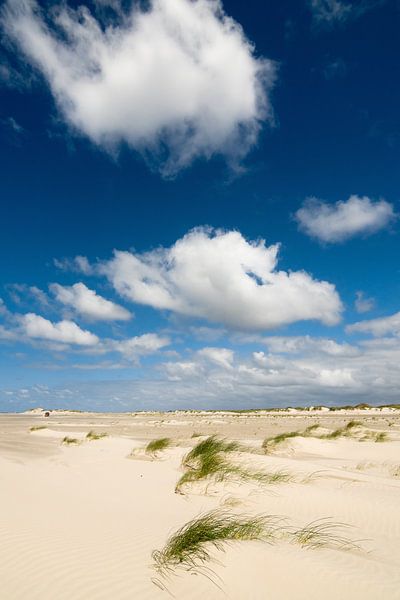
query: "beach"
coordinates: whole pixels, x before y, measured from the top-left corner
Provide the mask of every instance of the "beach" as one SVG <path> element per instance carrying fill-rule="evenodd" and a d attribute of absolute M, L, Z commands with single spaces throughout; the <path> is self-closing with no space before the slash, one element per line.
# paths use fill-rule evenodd
<path fill-rule="evenodd" d="M 0 416 L 0 575 L 4 600 L 153 599 L 171 597 L 193 600 L 202 598 L 242 600 L 330 599 L 400 599 L 400 410 L 371 408 L 354 410 L 211 411 L 188 411 L 117 414 L 52 411 L 47 418 L 42 410 Z M 163 548 L 171 535 L 188 522 L 210 512 L 238 517 L 264 515 L 275 518 L 274 539 L 234 540 L 222 545 L 222 549 L 209 548 L 210 560 L 196 568 L 175 564 L 166 574 L 157 570 L 152 552 Z M 181 460 L 199 443 L 209 438 L 238 442 L 227 458 L 235 467 L 227 478 L 209 477 L 176 486 L 186 469 Z M 315 534 L 307 537 L 298 533 L 316 525 L 328 526 L 325 538 Z M 146 450 L 149 441 L 168 438 L 167 447 L 152 451 Z M 278 474 L 271 478 L 253 477 L 255 473 Z M 290 437 L 275 438 L 289 432 L 297 432 Z"/>

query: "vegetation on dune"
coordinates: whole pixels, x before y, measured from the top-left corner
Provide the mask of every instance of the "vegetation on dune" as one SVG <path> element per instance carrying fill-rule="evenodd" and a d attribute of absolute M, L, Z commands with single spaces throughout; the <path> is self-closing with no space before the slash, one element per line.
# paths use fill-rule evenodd
<path fill-rule="evenodd" d="M 289 534 L 293 542 L 299 544 L 303 547 L 314 548 L 330 548 L 344 550 L 352 550 L 359 549 L 358 544 L 348 538 L 338 534 L 338 530 L 350 527 L 342 523 L 335 523 L 326 518 L 322 518 L 314 521 L 299 529 L 292 530 Z"/>
<path fill-rule="evenodd" d="M 324 439 L 336 439 L 340 437 L 348 437 L 352 435 L 352 431 L 354 428 L 364 425 L 359 421 L 351 420 L 343 427 L 339 428 L 324 436 L 320 436 Z"/>
<path fill-rule="evenodd" d="M 105 432 L 94 432 L 92 429 L 86 436 L 87 439 L 91 441 L 94 440 L 98 440 L 106 437 L 109 435 Z"/>
<path fill-rule="evenodd" d="M 32 432 L 41 430 L 46 429 L 47 429 L 47 426 L 43 425 L 38 425 L 30 427 L 30 431 Z"/>
<path fill-rule="evenodd" d="M 228 479 L 251 480 L 260 483 L 267 483 L 269 484 L 287 482 L 291 480 L 291 476 L 288 472 L 280 471 L 270 473 L 259 471 L 254 471 L 235 464 L 227 458 L 227 454 L 241 451 L 241 446 L 237 442 L 224 440 L 215 436 L 211 436 L 206 439 L 198 443 L 184 458 L 181 465 L 186 469 L 176 485 L 175 491 L 180 492 L 184 484 L 191 483 L 212 478 L 217 482 L 221 482 Z"/>
<path fill-rule="evenodd" d="M 78 439 L 65 436 L 62 441 L 62 444 L 67 445 L 77 445 L 81 442 Z"/>
<path fill-rule="evenodd" d="M 355 420 L 351 420 L 344 426 L 336 429 L 326 434 L 319 434 L 315 431 L 320 427 L 319 424 L 315 424 L 308 427 L 302 431 L 296 431 L 286 432 L 264 439 L 262 446 L 265 453 L 274 450 L 277 445 L 289 439 L 297 437 L 312 437 L 318 439 L 332 440 L 344 437 L 355 437 L 361 441 L 369 441 L 382 442 L 387 441 L 388 438 L 386 432 L 381 432 L 377 433 L 373 431 L 366 431 L 362 437 L 361 437 L 354 431 L 356 428 L 363 427 L 363 422 Z"/>
<path fill-rule="evenodd" d="M 226 544 L 238 541 L 255 540 L 263 540 L 268 541 L 273 539 L 279 521 L 276 517 L 262 516 L 238 516 L 222 511 L 211 511 L 189 522 L 182 527 L 168 539 L 163 549 L 154 551 L 152 555 L 155 570 L 162 576 L 168 575 L 177 568 L 183 568 L 190 571 L 202 572 L 202 567 L 211 557 L 210 552 L 213 548 L 217 550 L 223 550 Z"/>
<path fill-rule="evenodd" d="M 152 440 L 148 443 L 145 450 L 147 454 L 155 454 L 164 450 L 170 446 L 172 442 L 171 442 L 170 438 L 160 438 Z"/>
<path fill-rule="evenodd" d="M 269 515 L 252 516 L 232 514 L 226 511 L 214 510 L 198 517 L 190 521 L 169 537 L 163 549 L 152 552 L 153 565 L 158 574 L 165 578 L 180 569 L 209 576 L 213 573 L 204 565 L 212 559 L 212 550 L 222 551 L 233 542 L 254 540 L 272 543 L 280 541 L 288 541 L 310 549 L 329 548 L 337 550 L 359 550 L 360 548 L 356 542 L 342 535 L 340 531 L 350 526 L 340 523 L 335 523 L 328 519 L 318 519 L 299 529 L 286 526 L 285 520 L 280 517 Z"/>

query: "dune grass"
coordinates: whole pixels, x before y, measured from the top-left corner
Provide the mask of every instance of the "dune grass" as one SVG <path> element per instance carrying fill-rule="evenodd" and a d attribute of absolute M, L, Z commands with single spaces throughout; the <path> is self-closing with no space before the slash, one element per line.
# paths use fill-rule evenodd
<path fill-rule="evenodd" d="M 324 439 L 336 439 L 340 437 L 349 437 L 353 434 L 352 430 L 356 427 L 362 426 L 361 421 L 351 420 L 343 428 L 339 428 L 324 436 L 320 436 Z"/>
<path fill-rule="evenodd" d="M 86 436 L 87 439 L 91 441 L 93 440 L 97 440 L 102 439 L 108 436 L 109 435 L 105 432 L 94 432 L 92 429 Z"/>
<path fill-rule="evenodd" d="M 67 436 L 65 436 L 62 441 L 62 444 L 67 445 L 76 445 L 80 444 L 80 441 L 78 439 Z"/>
<path fill-rule="evenodd" d="M 327 518 L 322 518 L 314 521 L 299 529 L 292 530 L 289 535 L 294 543 L 300 544 L 300 546 L 314 549 L 319 548 L 329 548 L 341 550 L 359 550 L 360 548 L 357 543 L 344 536 L 337 533 L 338 530 L 347 529 L 349 525 L 341 523 L 336 523 Z"/>
<path fill-rule="evenodd" d="M 206 575 L 213 581 L 211 576 L 212 571 L 204 565 L 212 559 L 212 550 L 222 551 L 233 542 L 255 540 L 271 543 L 276 543 L 280 541 L 288 541 L 304 548 L 313 549 L 328 548 L 336 550 L 360 550 L 360 545 L 340 533 L 345 528 L 349 528 L 346 524 L 333 522 L 329 519 L 318 519 L 299 529 L 287 527 L 286 520 L 279 516 L 267 515 L 250 516 L 233 514 L 223 510 L 215 510 L 204 514 L 190 521 L 171 535 L 162 549 L 153 551 L 152 555 L 154 568 L 159 575 L 164 578 L 170 576 L 179 568 L 193 573 Z"/>
<path fill-rule="evenodd" d="M 301 436 L 303 432 L 297 431 L 290 432 L 286 432 L 267 438 L 265 438 L 262 444 L 262 447 L 266 454 L 268 450 L 285 441 L 292 438 Z"/>
<path fill-rule="evenodd" d="M 160 438 L 150 441 L 147 445 L 145 451 L 148 454 L 155 454 L 164 450 L 170 447 L 171 443 L 172 443 L 170 438 Z"/>
<path fill-rule="evenodd" d="M 285 441 L 285 440 L 297 437 L 311 437 L 319 439 L 329 439 L 327 440 L 337 439 L 341 437 L 351 437 L 353 434 L 353 429 L 363 425 L 361 421 L 351 420 L 346 425 L 327 434 L 317 435 L 316 430 L 321 426 L 317 423 L 312 425 L 301 431 L 284 432 L 275 436 L 264 439 L 262 446 L 265 453 L 267 453 L 275 448 L 279 444 Z"/>
<path fill-rule="evenodd" d="M 375 442 L 379 443 L 383 442 L 388 441 L 388 436 L 386 432 L 380 432 L 376 434 L 375 438 Z"/>
<path fill-rule="evenodd" d="M 201 573 L 203 565 L 211 559 L 211 549 L 223 550 L 225 545 L 233 542 L 251 540 L 273 540 L 279 519 L 275 517 L 263 516 L 237 516 L 225 511 L 214 510 L 207 513 L 190 521 L 182 527 L 169 538 L 162 550 L 153 551 L 152 555 L 155 570 L 162 576 L 168 575 L 178 568 L 182 568 L 189 571 Z"/>
<path fill-rule="evenodd" d="M 241 447 L 239 443 L 234 441 L 227 441 L 216 436 L 211 436 L 206 439 L 198 443 L 184 458 L 181 465 L 186 469 L 176 485 L 175 491 L 180 493 L 184 484 L 196 482 L 213 478 L 216 482 L 220 482 L 230 479 L 236 479 L 268 484 L 287 482 L 291 480 L 291 476 L 288 472 L 280 471 L 269 473 L 261 471 L 254 471 L 233 463 L 227 458 L 227 454 L 240 451 Z"/>
<path fill-rule="evenodd" d="M 30 431 L 32 432 L 41 430 L 46 429 L 47 429 L 47 426 L 43 425 L 38 425 L 30 427 Z"/>

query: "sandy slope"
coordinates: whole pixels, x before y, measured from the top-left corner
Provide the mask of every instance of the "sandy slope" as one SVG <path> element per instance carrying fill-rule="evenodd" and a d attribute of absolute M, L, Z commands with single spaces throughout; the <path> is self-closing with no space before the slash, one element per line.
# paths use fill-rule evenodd
<path fill-rule="evenodd" d="M 167 583 L 168 591 L 179 599 L 229 598 L 233 600 L 340 599 L 400 599 L 400 420 L 397 414 L 365 414 L 361 417 L 367 428 L 387 431 L 391 440 L 383 443 L 363 442 L 351 439 L 325 440 L 309 438 L 292 438 L 269 455 L 246 453 L 235 458 L 257 469 L 290 471 L 296 481 L 272 486 L 249 484 L 211 484 L 204 495 L 204 486 L 192 486 L 184 496 L 174 493 L 182 456 L 195 441 L 190 438 L 194 430 L 243 440 L 254 448 L 259 448 L 262 438 L 278 431 L 300 429 L 317 420 L 315 415 L 278 415 L 250 416 L 219 414 L 158 414 L 149 415 L 53 415 L 46 421 L 39 415 L 0 416 L 0 567 L 1 597 L 7 600 L 50 600 L 153 599 L 170 597 L 152 582 L 151 551 L 162 547 L 170 533 L 201 512 L 236 501 L 230 510 L 240 513 L 265 513 L 286 516 L 288 524 L 299 526 L 324 517 L 353 526 L 344 535 L 360 541 L 360 551 L 343 551 L 326 548 L 308 549 L 283 541 L 271 546 L 260 542 L 245 542 L 230 546 L 225 553 L 213 554 L 219 562 L 210 564 L 221 589 L 204 577 L 183 572 Z M 180 443 L 168 450 L 157 460 L 144 460 L 140 452 L 130 459 L 131 449 L 143 447 L 145 440 L 168 434 Z M 350 414 L 317 416 L 321 426 L 331 429 L 348 422 Z M 110 432 L 108 438 L 88 442 L 84 437 L 90 429 Z M 82 439 L 78 446 L 61 445 L 64 434 Z M 30 425 L 45 424 L 48 428 L 30 433 Z"/>

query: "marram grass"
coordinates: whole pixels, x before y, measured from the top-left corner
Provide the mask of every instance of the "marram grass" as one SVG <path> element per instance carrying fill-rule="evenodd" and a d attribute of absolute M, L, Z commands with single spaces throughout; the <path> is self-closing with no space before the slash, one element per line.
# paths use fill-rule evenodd
<path fill-rule="evenodd" d="M 211 550 L 223 550 L 225 545 L 231 543 L 239 541 L 258 540 L 268 541 L 273 539 L 279 522 L 279 518 L 267 516 L 238 516 L 225 511 L 216 510 L 207 513 L 190 521 L 182 527 L 169 538 L 162 550 L 157 550 L 152 553 L 155 569 L 160 575 L 165 576 L 171 573 L 178 568 L 201 573 L 201 567 L 211 559 Z"/>
<path fill-rule="evenodd" d="M 81 442 L 78 439 L 67 436 L 65 436 L 62 441 L 62 444 L 67 445 L 77 445 Z"/>
<path fill-rule="evenodd" d="M 344 551 L 353 550 L 360 550 L 360 546 L 354 541 L 342 535 L 342 530 L 349 527 L 347 524 L 333 522 L 329 519 L 318 519 L 298 529 L 286 526 L 285 521 L 282 517 L 271 515 L 262 515 L 254 516 L 233 514 L 222 510 L 215 510 L 204 514 L 190 521 L 171 535 L 162 549 L 153 551 L 152 556 L 154 569 L 162 578 L 166 578 L 181 569 L 190 572 L 202 574 L 211 578 L 212 571 L 206 568 L 206 563 L 213 559 L 212 554 L 213 550 L 221 551 L 234 542 L 255 540 L 271 543 L 286 541 L 299 545 L 304 548 L 313 549 L 327 548 Z M 159 580 L 153 581 L 162 588 Z"/>
<path fill-rule="evenodd" d="M 170 439 L 171 438 L 161 438 L 155 439 L 149 442 L 146 447 L 145 451 L 149 454 L 155 454 L 168 448 L 171 444 L 172 443 Z"/>
<path fill-rule="evenodd" d="M 270 484 L 287 482 L 291 480 L 291 476 L 288 472 L 280 471 L 270 473 L 259 471 L 255 471 L 233 463 L 228 457 L 229 453 L 241 451 L 241 446 L 237 442 L 224 440 L 215 436 L 211 436 L 206 439 L 198 443 L 183 459 L 182 464 L 186 470 L 177 483 L 175 491 L 180 493 L 183 485 L 209 479 L 219 482 L 235 479 L 239 480 L 254 481 L 259 483 Z"/>
<path fill-rule="evenodd" d="M 87 439 L 91 441 L 94 440 L 98 440 L 106 437 L 109 435 L 105 432 L 94 432 L 92 429 L 86 436 Z"/>

